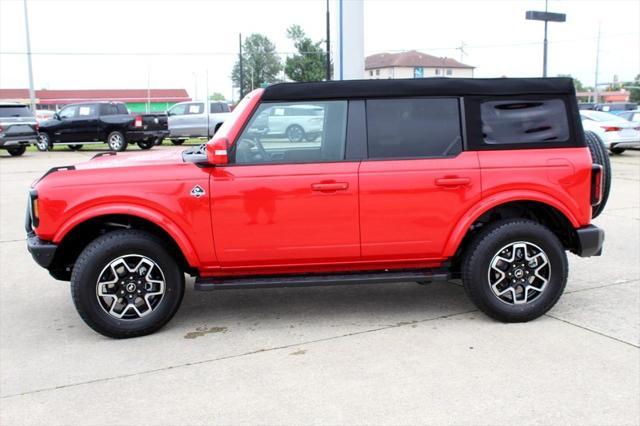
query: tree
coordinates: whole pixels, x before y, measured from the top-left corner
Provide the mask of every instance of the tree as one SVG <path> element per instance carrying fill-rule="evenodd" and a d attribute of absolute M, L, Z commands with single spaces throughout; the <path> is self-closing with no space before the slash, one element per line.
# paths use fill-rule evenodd
<path fill-rule="evenodd" d="M 592 91 L 591 90 L 593 89 L 590 87 L 584 86 L 581 81 L 576 78 L 574 78 L 569 74 L 558 74 L 558 77 L 565 77 L 572 78 L 576 92 Z"/>
<path fill-rule="evenodd" d="M 627 83 L 623 85 L 624 88 L 630 92 L 630 96 L 629 101 L 632 102 L 640 103 L 640 74 L 638 74 L 635 78 L 633 82 Z"/>
<path fill-rule="evenodd" d="M 275 50 L 275 45 L 265 36 L 261 34 L 251 34 L 245 40 L 243 44 L 243 60 L 244 82 L 243 93 L 247 93 L 254 89 L 266 84 L 272 83 L 278 81 L 278 75 L 282 69 L 282 64 Z M 232 81 L 236 87 L 240 87 L 240 63 L 237 59 L 232 71 Z"/>
<path fill-rule="evenodd" d="M 214 92 L 209 96 L 209 100 L 216 101 L 225 101 L 226 99 L 226 98 L 222 93 L 218 92 Z"/>
<path fill-rule="evenodd" d="M 298 53 L 286 59 L 285 66 L 285 73 L 292 81 L 321 81 L 325 79 L 326 75 L 326 60 L 325 51 L 321 46 L 323 41 L 314 42 L 307 36 L 299 25 L 292 25 L 287 31 L 287 37 L 292 40 Z"/>

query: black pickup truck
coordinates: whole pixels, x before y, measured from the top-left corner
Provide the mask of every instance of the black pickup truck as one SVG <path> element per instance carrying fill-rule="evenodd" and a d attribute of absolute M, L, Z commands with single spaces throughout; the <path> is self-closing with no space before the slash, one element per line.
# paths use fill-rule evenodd
<path fill-rule="evenodd" d="M 53 118 L 40 124 L 40 133 L 37 148 L 42 151 L 51 150 L 54 144 L 66 144 L 73 150 L 80 149 L 84 144 L 107 143 L 110 149 L 114 151 L 125 151 L 129 143 L 137 143 L 141 149 L 149 149 L 159 142 L 169 134 L 166 113 L 130 114 L 124 103 L 105 101 L 84 103 L 69 104 L 55 114 Z"/>

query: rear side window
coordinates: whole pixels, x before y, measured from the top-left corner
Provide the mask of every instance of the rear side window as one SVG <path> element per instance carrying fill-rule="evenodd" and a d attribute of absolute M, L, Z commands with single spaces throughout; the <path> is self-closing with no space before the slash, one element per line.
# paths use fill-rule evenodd
<path fill-rule="evenodd" d="M 457 99 L 449 98 L 445 99 L 392 99 L 370 100 L 366 102 L 368 143 L 368 155 L 370 159 L 440 157 L 456 155 L 462 151 L 459 104 Z"/>
<path fill-rule="evenodd" d="M 482 132 L 485 144 L 520 144 L 550 142 L 565 142 L 569 140 L 570 133 L 566 108 L 564 102 L 560 99 L 536 100 L 529 100 L 523 99 L 498 100 L 482 102 L 481 106 Z"/>
<path fill-rule="evenodd" d="M 120 114 L 129 114 L 129 112 L 125 104 L 116 104 L 117 113 Z"/>
<path fill-rule="evenodd" d="M 118 110 L 115 104 L 101 104 L 100 107 L 101 115 L 105 116 L 110 115 L 116 115 L 118 114 Z"/>

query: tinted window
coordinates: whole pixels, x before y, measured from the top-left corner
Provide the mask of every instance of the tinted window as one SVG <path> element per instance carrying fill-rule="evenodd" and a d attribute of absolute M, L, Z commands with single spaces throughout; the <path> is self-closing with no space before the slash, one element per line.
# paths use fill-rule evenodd
<path fill-rule="evenodd" d="M 266 103 L 260 105 L 252 117 L 235 146 L 235 162 L 239 164 L 327 162 L 344 160 L 347 114 L 347 101 L 328 101 L 326 102 Z M 304 114 L 288 114 L 287 111 L 304 111 Z"/>
<path fill-rule="evenodd" d="M 369 158 L 387 158 L 432 157 L 454 155 L 460 152 L 462 148 L 460 129 L 459 107 L 457 99 L 390 99 L 366 101 Z"/>
<path fill-rule="evenodd" d="M 169 115 L 184 115 L 186 112 L 187 104 L 178 104 L 170 109 L 169 111 Z"/>
<path fill-rule="evenodd" d="M 129 112 L 125 104 L 116 104 L 118 114 L 129 114 Z"/>
<path fill-rule="evenodd" d="M 550 142 L 566 142 L 569 138 L 569 130 L 566 110 L 564 102 L 560 99 L 544 100 L 522 100 L 513 100 L 489 101 L 481 103 L 482 128 L 484 140 L 487 144 L 508 144 Z"/>
<path fill-rule="evenodd" d="M 119 114 L 117 106 L 114 104 L 101 104 L 100 108 L 101 114 L 101 115 L 105 116 L 106 115 L 115 115 Z"/>
<path fill-rule="evenodd" d="M 17 106 L 10 105 L 12 106 L 0 106 L 0 117 L 33 117 L 30 110 L 27 106 L 23 106 L 15 105 Z"/>
<path fill-rule="evenodd" d="M 63 108 L 59 113 L 59 117 L 62 118 L 72 118 L 76 116 L 77 112 L 77 106 L 70 106 Z"/>
<path fill-rule="evenodd" d="M 218 103 L 212 103 L 214 104 L 210 104 L 210 112 L 213 113 L 219 113 L 223 112 L 223 109 L 222 104 Z"/>

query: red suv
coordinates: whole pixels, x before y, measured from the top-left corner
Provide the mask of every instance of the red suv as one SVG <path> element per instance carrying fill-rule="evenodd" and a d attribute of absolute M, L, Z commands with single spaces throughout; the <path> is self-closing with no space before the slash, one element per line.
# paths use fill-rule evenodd
<path fill-rule="evenodd" d="M 71 291 L 78 313 L 90 327 L 107 336 L 119 338 L 143 335 L 159 330 L 176 312 L 184 295 L 185 273 L 195 276 L 195 290 L 414 281 L 423 282 L 461 278 L 469 296 L 484 313 L 505 322 L 531 321 L 553 307 L 565 288 L 568 272 L 566 250 L 581 256 L 600 255 L 605 233 L 589 223 L 603 208 L 609 182 L 608 160 L 601 144 L 592 134 L 583 134 L 572 81 L 564 78 L 540 79 L 432 79 L 279 84 L 253 91 L 239 104 L 210 142 L 197 148 L 138 154 L 103 153 L 80 165 L 54 168 L 32 186 L 27 217 L 28 247 L 35 260 L 59 280 L 71 281 Z M 293 107 L 313 111 L 318 133 L 312 138 L 286 138 L 286 129 L 269 129 L 273 121 L 306 128 L 293 120 L 273 120 Z"/>

